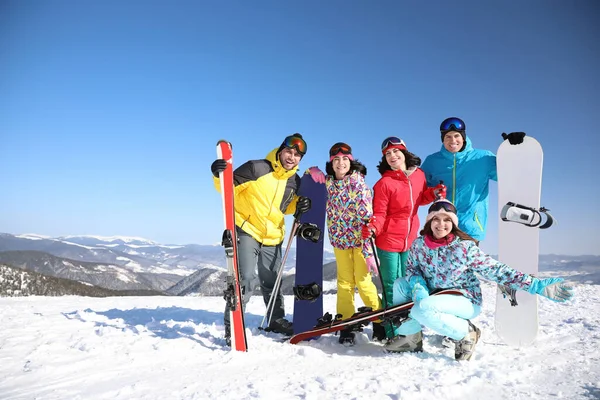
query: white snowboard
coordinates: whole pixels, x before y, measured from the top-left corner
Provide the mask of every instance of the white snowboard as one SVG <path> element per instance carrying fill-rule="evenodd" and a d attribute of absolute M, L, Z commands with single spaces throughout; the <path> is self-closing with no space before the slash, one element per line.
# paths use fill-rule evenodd
<path fill-rule="evenodd" d="M 499 214 L 506 202 L 511 202 L 538 209 L 540 204 L 543 158 L 542 148 L 538 141 L 528 135 L 520 145 L 512 145 L 506 140 L 502 142 L 497 153 L 498 197 Z M 507 344 L 513 346 L 525 346 L 530 344 L 535 340 L 538 329 L 538 314 L 537 295 L 532 295 L 524 291 L 516 291 L 517 306 L 511 306 L 509 299 L 504 297 L 498 288 L 496 304 L 495 326 L 498 336 Z M 499 219 L 499 242 L 498 253 L 499 261 L 519 271 L 536 275 L 538 271 L 539 245 L 539 228 L 531 227 L 515 222 L 504 221 Z"/>

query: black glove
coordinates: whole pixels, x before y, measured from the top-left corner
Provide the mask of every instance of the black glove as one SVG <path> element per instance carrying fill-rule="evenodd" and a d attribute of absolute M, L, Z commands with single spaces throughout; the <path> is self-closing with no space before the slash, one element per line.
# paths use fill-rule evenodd
<path fill-rule="evenodd" d="M 523 140 L 526 135 L 525 132 L 513 132 L 509 134 L 503 133 L 502 132 L 502 136 L 504 140 L 508 140 L 511 145 L 517 145 L 523 143 Z"/>
<path fill-rule="evenodd" d="M 309 211 L 311 207 L 311 201 L 308 197 L 300 196 L 297 202 L 297 204 L 296 208 L 298 213 L 303 214 Z"/>
<path fill-rule="evenodd" d="M 216 159 L 211 165 L 211 171 L 214 176 L 218 178 L 219 177 L 219 173 L 225 170 L 227 166 L 227 161 L 223 159 Z"/>

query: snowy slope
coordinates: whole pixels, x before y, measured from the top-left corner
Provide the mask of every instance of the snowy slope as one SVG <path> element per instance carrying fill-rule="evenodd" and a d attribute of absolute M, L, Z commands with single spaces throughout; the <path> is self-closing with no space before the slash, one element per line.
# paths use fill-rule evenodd
<path fill-rule="evenodd" d="M 494 333 L 493 324 L 495 289 L 490 283 L 483 286 L 485 301 L 483 314 L 474 321 L 484 332 L 472 361 L 459 363 L 453 359 L 451 350 L 441 347 L 441 338 L 426 330 L 425 352 L 418 354 L 386 354 L 380 345 L 369 342 L 370 328 L 358 336 L 358 344 L 350 348 L 339 345 L 336 337 L 327 336 L 315 341 L 295 345 L 279 342 L 278 335 L 261 333 L 258 329 L 265 307 L 257 296 L 252 298 L 247 313 L 249 353 L 230 352 L 224 345 L 222 320 L 223 300 L 218 297 L 145 297 L 96 299 L 79 297 L 60 297 L 0 298 L 0 399 L 294 399 L 508 399 L 591 399 L 600 397 L 600 352 L 597 345 L 600 338 L 600 289 L 599 285 L 579 284 L 576 289 L 576 298 L 566 305 L 540 300 L 540 333 L 533 347 L 517 349 L 502 344 Z M 325 295 L 325 311 L 335 311 L 335 295 Z M 291 319 L 293 300 L 286 296 L 286 309 Z M 226 378 L 233 376 L 238 378 L 236 385 Z"/>

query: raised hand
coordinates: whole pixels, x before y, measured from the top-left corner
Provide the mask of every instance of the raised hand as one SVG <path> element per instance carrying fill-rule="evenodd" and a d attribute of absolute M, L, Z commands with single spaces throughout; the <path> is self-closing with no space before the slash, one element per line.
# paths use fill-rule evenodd
<path fill-rule="evenodd" d="M 216 159 L 211 165 L 211 171 L 214 177 L 219 177 L 219 173 L 225 170 L 227 166 L 227 161 L 223 159 Z"/>
<path fill-rule="evenodd" d="M 543 279 L 533 278 L 533 281 L 528 291 L 533 294 L 537 294 L 556 302 L 565 302 L 573 297 L 573 287 L 565 283 L 563 278 L 551 278 Z"/>
<path fill-rule="evenodd" d="M 325 183 L 325 175 L 318 167 L 314 166 L 309 168 L 307 170 L 311 176 L 314 182 L 319 183 Z"/>
<path fill-rule="evenodd" d="M 502 132 L 502 136 L 504 140 L 508 140 L 511 145 L 517 145 L 523 143 L 524 137 L 526 136 L 526 132 L 512 132 L 508 134 Z"/>
<path fill-rule="evenodd" d="M 433 192 L 436 198 L 436 200 L 439 199 L 444 199 L 446 198 L 447 190 L 446 186 L 442 183 L 441 183 L 434 187 L 434 191 Z"/>

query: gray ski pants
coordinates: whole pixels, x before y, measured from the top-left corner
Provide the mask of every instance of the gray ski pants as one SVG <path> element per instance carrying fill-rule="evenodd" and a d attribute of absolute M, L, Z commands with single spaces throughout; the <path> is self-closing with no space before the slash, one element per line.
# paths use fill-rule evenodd
<path fill-rule="evenodd" d="M 265 246 L 258 242 L 253 237 L 236 227 L 236 232 L 238 239 L 238 261 L 244 310 L 253 293 L 256 283 L 257 275 L 262 293 L 265 306 L 268 304 L 277 278 L 278 272 L 281 267 L 282 248 L 282 244 L 274 246 Z M 276 295 L 271 321 L 281 318 L 285 316 L 284 303 L 284 299 L 280 289 Z M 224 316 L 225 325 L 229 325 L 229 307 L 226 305 Z"/>

